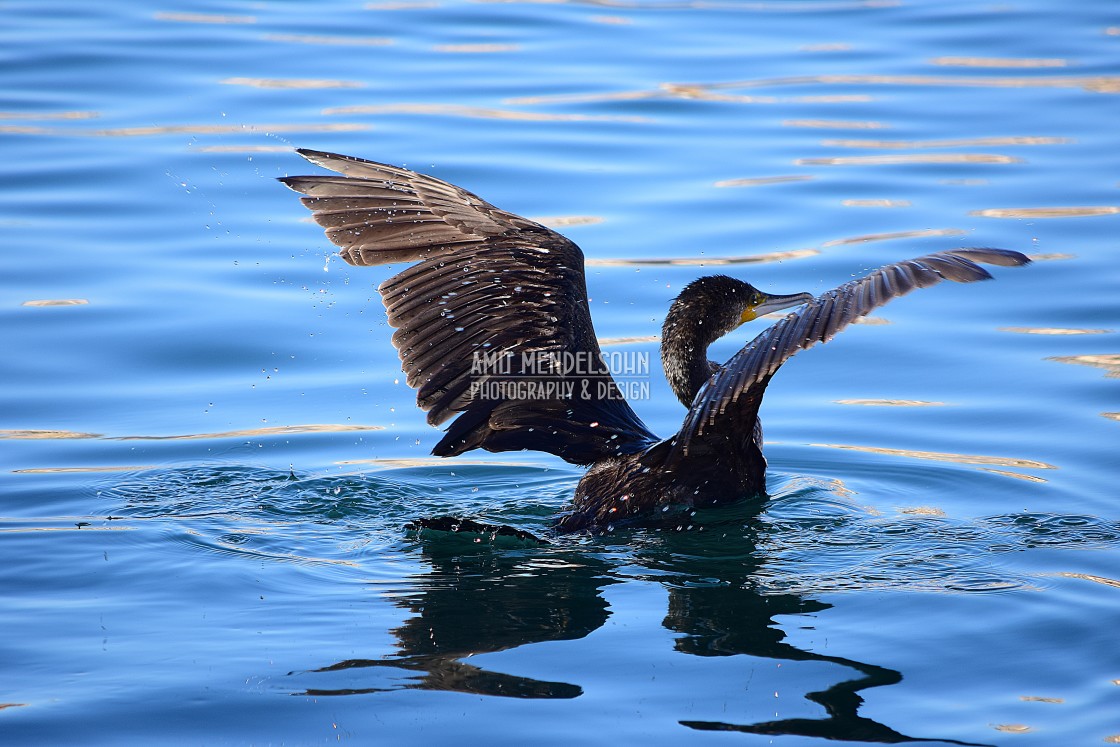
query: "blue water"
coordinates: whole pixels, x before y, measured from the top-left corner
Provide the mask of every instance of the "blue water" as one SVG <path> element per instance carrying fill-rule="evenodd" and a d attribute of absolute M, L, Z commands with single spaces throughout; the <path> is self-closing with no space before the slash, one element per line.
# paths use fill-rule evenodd
<path fill-rule="evenodd" d="M 920 739 L 1003 745 L 1084 745 L 1120 742 L 1120 394 L 1120 16 L 1114 2 L 672 2 L 99 2 L 8 0 L 0 8 L 0 743 L 16 745 L 227 744 L 852 744 Z M 684 531 L 635 529 L 528 548 L 409 537 L 401 527 L 414 518 L 452 512 L 543 534 L 581 473 L 547 454 L 471 454 L 447 462 L 426 457 L 440 433 L 426 425 L 400 372 L 375 286 L 394 270 L 347 267 L 276 176 L 315 172 L 291 148 L 325 149 L 408 166 L 460 184 L 507 209 L 555 224 L 584 248 L 597 334 L 656 359 L 656 335 L 669 301 L 689 279 L 718 270 L 776 292 L 823 291 L 881 264 L 957 245 L 1003 246 L 1032 254 L 1032 267 L 995 269 L 995 282 L 917 292 L 788 364 L 773 381 L 764 406 L 771 498 L 760 516 L 738 507 L 704 513 Z M 684 415 L 656 369 L 636 410 L 658 434 L 674 433 Z M 747 327 L 712 348 L 726 359 L 751 335 Z"/>

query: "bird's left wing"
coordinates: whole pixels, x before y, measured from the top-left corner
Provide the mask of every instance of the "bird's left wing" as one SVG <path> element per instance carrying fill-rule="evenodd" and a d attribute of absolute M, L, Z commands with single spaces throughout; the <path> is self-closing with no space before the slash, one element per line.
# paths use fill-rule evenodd
<path fill-rule="evenodd" d="M 669 463 L 686 456 L 693 451 L 721 448 L 729 433 L 742 433 L 754 428 L 765 387 L 778 368 L 798 351 L 829 340 L 852 322 L 880 306 L 917 288 L 932 286 L 944 280 L 966 283 L 991 278 L 991 274 L 977 263 L 1010 266 L 1025 265 L 1031 261 L 1022 253 L 993 248 L 962 248 L 932 254 L 888 265 L 862 278 L 849 282 L 823 294 L 766 329 L 745 346 L 711 377 L 696 395 L 680 431 L 673 439 L 658 445 L 655 454 Z"/>
<path fill-rule="evenodd" d="M 417 389 L 417 402 L 435 426 L 459 414 L 432 452 L 446 457 L 479 447 L 491 451 L 542 450 L 579 464 L 641 450 L 655 439 L 623 398 L 601 357 L 588 306 L 582 252 L 574 243 L 542 225 L 500 209 L 465 190 L 438 179 L 398 167 L 335 154 L 301 149 L 300 156 L 339 175 L 283 177 L 280 181 L 297 192 L 346 261 L 353 265 L 407 264 L 411 266 L 379 285 L 408 384 Z"/>

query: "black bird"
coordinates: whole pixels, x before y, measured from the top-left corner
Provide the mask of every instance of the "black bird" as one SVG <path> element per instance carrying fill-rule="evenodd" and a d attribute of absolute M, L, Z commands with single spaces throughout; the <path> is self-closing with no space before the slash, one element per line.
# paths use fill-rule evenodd
<path fill-rule="evenodd" d="M 379 285 L 407 380 L 433 427 L 458 415 L 431 453 L 451 457 L 479 447 L 488 451 L 541 450 L 590 468 L 578 485 L 571 508 L 557 519 L 558 531 L 599 530 L 664 511 L 728 503 L 765 494 L 765 466 L 758 410 L 771 376 L 797 351 L 828 340 L 851 322 L 908 291 L 948 280 L 964 283 L 992 277 L 978 262 L 1010 267 L 1031 261 L 1019 252 L 987 248 L 958 248 L 892 264 L 823 294 L 770 295 L 727 275 L 702 277 L 687 285 L 671 305 L 661 333 L 661 357 L 668 383 L 688 412 L 678 433 L 662 441 L 645 426 L 624 399 L 601 355 L 588 308 L 583 254 L 576 244 L 545 226 L 500 209 L 455 185 L 405 169 L 338 154 L 299 149 L 298 154 L 338 175 L 284 177 L 279 180 L 296 191 L 348 263 L 360 266 L 402 263 L 410 266 Z M 738 326 L 768 312 L 803 305 L 762 332 L 723 365 L 707 360 L 708 345 Z M 553 388 L 520 386 L 544 381 Z M 553 365 L 542 378 L 541 360 Z"/>

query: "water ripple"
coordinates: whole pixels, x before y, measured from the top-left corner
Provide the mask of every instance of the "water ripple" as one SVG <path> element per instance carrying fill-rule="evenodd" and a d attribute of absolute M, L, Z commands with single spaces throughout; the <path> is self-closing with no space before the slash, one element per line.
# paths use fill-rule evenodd
<path fill-rule="evenodd" d="M 543 469 L 479 463 L 461 465 L 408 467 L 338 475 L 301 475 L 293 471 L 230 465 L 205 465 L 141 471 L 115 480 L 97 492 L 111 518 L 165 522 L 173 539 L 213 551 L 293 561 L 356 562 L 375 549 L 382 550 L 402 542 L 404 524 L 413 519 L 447 512 L 450 505 L 459 513 L 498 523 L 521 525 L 528 531 L 541 533 L 572 487 L 566 474 Z"/>
<path fill-rule="evenodd" d="M 557 552 L 579 551 L 614 556 L 620 577 L 668 574 L 673 583 L 728 583 L 752 587 L 759 593 L 808 595 L 845 590 L 992 592 L 1039 587 L 1037 578 L 1002 558 L 1034 548 L 1103 548 L 1120 543 L 1120 523 L 1089 515 L 1033 512 L 959 519 L 929 506 L 903 507 L 890 514 L 855 502 L 850 491 L 832 481 L 798 476 L 788 480 L 762 511 L 753 503 L 689 513 L 667 523 L 598 537 L 558 537 Z M 429 465 L 380 470 L 369 474 L 305 475 L 271 469 L 219 465 L 150 470 L 119 479 L 98 493 L 116 519 L 161 520 L 174 539 L 208 551 L 293 562 L 362 566 L 366 559 L 430 544 L 404 535 L 404 525 L 418 518 L 452 513 L 539 535 L 548 534 L 550 519 L 569 497 L 574 477 L 562 471 L 480 463 L 436 467 Z"/>
<path fill-rule="evenodd" d="M 1003 560 L 1002 556 L 1035 548 L 1113 548 L 1120 540 L 1120 522 L 1080 514 L 1020 513 L 963 519 L 922 512 L 902 511 L 892 516 L 882 516 L 836 500 L 820 500 L 820 490 L 808 489 L 777 499 L 773 508 L 761 517 L 757 546 L 767 560 L 752 577 L 763 592 L 809 594 L 849 590 L 870 590 L 957 592 L 993 592 L 1040 587 L 1038 580 Z"/>

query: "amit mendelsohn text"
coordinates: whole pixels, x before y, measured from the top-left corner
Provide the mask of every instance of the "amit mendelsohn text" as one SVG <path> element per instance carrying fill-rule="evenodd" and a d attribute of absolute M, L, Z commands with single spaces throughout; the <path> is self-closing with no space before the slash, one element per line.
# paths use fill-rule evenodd
<path fill-rule="evenodd" d="M 470 397 L 474 399 L 509 400 L 620 399 L 633 400 L 649 399 L 649 353 L 640 351 L 615 351 L 607 353 L 540 351 L 517 353 L 508 350 L 491 353 L 476 351 L 472 355 Z"/>

